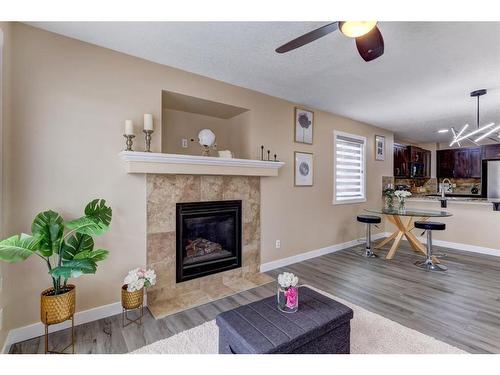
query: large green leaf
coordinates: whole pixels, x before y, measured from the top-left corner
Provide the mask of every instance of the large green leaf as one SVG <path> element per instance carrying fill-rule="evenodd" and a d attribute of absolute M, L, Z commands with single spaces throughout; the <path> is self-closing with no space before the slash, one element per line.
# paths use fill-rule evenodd
<path fill-rule="evenodd" d="M 97 268 L 96 264 L 90 259 L 80 259 L 78 260 L 74 259 L 72 260 L 66 261 L 60 266 L 54 268 L 49 272 L 54 278 L 61 277 L 64 279 L 75 278 L 80 276 L 83 274 L 94 274 Z"/>
<path fill-rule="evenodd" d="M 109 226 L 112 216 L 112 209 L 106 205 L 106 201 L 103 199 L 95 199 L 86 205 L 84 212 L 87 217 L 94 219 L 94 220 L 103 224 L 106 226 Z"/>
<path fill-rule="evenodd" d="M 108 226 L 101 222 L 89 217 L 85 216 L 78 219 L 72 220 L 65 223 L 66 227 L 71 230 L 75 230 L 77 233 L 84 234 L 91 236 L 102 235 L 108 230 Z"/>
<path fill-rule="evenodd" d="M 50 210 L 39 213 L 35 218 L 32 224 L 32 234 L 41 238 L 39 249 L 40 253 L 45 256 L 50 256 L 54 253 L 58 252 L 64 229 L 62 217 L 56 212 Z"/>
<path fill-rule="evenodd" d="M 89 251 L 93 250 L 94 244 L 93 238 L 86 234 L 79 233 L 75 233 L 75 234 L 69 237 L 63 245 L 61 253 L 63 260 L 70 260 L 74 258 L 76 254 L 85 251 Z"/>
<path fill-rule="evenodd" d="M 75 260 L 84 259 L 89 259 L 93 261 L 94 262 L 102 261 L 102 260 L 106 259 L 107 256 L 109 252 L 106 250 L 102 249 L 98 249 L 94 251 L 83 251 L 76 254 L 74 258 Z"/>
<path fill-rule="evenodd" d="M 13 236 L 2 241 L 0 241 L 0 260 L 2 260 L 11 263 L 15 263 L 26 259 L 34 253 L 38 249 L 41 238 L 24 234 Z"/>

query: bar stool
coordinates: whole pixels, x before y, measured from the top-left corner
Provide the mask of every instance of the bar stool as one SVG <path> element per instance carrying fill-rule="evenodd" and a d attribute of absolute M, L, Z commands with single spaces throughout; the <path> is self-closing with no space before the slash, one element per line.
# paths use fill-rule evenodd
<path fill-rule="evenodd" d="M 432 230 L 445 230 L 446 227 L 444 223 L 437 222 L 421 221 L 416 221 L 414 224 L 415 228 L 424 229 L 427 233 L 427 258 L 424 260 L 415 262 L 415 265 L 425 270 L 432 271 L 446 271 L 447 267 L 441 264 L 437 263 L 433 261 L 432 246 Z"/>
<path fill-rule="evenodd" d="M 365 251 L 364 256 L 367 257 L 373 258 L 378 256 L 371 250 L 371 225 L 373 224 L 377 224 L 381 223 L 381 218 L 377 216 L 371 215 L 358 215 L 357 217 L 357 221 L 359 222 L 366 223 L 366 240 Z"/>

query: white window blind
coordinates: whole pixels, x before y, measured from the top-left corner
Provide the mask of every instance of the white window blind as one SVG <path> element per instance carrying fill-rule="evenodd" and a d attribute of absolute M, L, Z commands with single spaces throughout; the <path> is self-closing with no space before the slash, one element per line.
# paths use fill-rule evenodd
<path fill-rule="evenodd" d="M 334 196 L 335 203 L 345 203 L 366 201 L 365 190 L 365 148 L 366 138 L 344 133 L 334 132 L 335 144 L 335 182 L 335 198 Z"/>

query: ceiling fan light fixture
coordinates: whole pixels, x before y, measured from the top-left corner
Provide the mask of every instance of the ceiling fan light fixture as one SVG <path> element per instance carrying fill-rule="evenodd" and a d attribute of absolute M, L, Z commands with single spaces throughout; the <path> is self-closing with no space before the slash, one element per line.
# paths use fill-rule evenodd
<path fill-rule="evenodd" d="M 377 24 L 377 21 L 339 21 L 339 28 L 342 33 L 347 37 L 356 38 L 364 35 L 371 31 Z"/>

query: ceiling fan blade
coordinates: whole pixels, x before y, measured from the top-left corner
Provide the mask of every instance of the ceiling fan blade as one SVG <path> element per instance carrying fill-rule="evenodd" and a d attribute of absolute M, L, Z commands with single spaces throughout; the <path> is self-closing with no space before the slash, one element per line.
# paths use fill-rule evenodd
<path fill-rule="evenodd" d="M 278 53 L 285 53 L 300 47 L 316 40 L 326 35 L 338 30 L 338 22 L 334 22 L 329 24 L 328 24 L 321 27 L 303 35 L 279 47 L 275 51 Z"/>
<path fill-rule="evenodd" d="M 360 37 L 355 38 L 358 51 L 362 58 L 366 61 L 371 61 L 381 56 L 384 52 L 384 41 L 382 35 L 376 25 L 371 31 L 364 35 Z"/>

